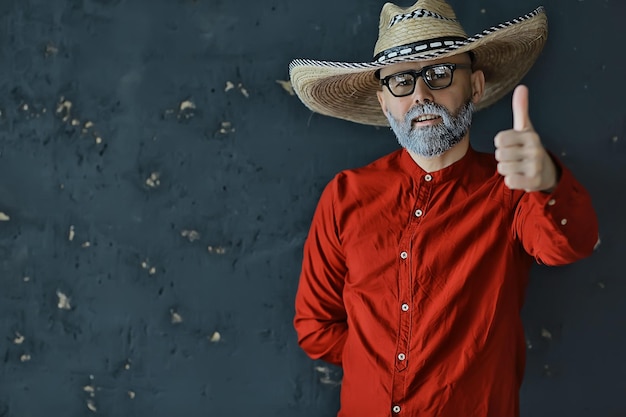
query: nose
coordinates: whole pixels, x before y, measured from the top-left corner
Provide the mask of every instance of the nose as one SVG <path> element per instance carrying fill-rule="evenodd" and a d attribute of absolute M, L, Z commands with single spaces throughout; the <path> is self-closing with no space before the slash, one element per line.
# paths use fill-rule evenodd
<path fill-rule="evenodd" d="M 418 77 L 416 81 L 415 88 L 412 96 L 415 103 L 419 103 L 424 104 L 428 102 L 433 102 L 434 100 L 432 93 L 432 91 L 426 84 L 422 77 Z"/>

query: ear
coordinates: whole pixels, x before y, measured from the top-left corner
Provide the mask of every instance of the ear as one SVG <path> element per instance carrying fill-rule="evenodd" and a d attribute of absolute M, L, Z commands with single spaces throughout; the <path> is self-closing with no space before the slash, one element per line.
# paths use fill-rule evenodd
<path fill-rule="evenodd" d="M 383 93 L 382 89 L 376 91 L 377 97 L 382 110 L 385 115 L 387 114 L 387 108 L 384 96 L 384 91 Z"/>
<path fill-rule="evenodd" d="M 471 73 L 472 96 L 472 101 L 475 105 L 482 97 L 484 92 L 485 84 L 485 79 L 484 74 L 482 70 L 476 70 Z"/>

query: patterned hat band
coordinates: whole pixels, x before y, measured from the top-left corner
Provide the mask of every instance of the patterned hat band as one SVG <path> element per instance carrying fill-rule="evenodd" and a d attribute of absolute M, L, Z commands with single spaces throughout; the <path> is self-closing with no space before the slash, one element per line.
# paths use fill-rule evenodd
<path fill-rule="evenodd" d="M 434 50 L 438 50 L 442 49 L 451 50 L 455 49 L 466 44 L 467 39 L 462 37 L 441 37 L 443 38 L 432 39 L 399 46 L 387 49 L 377 54 L 373 58 L 375 62 L 382 63 L 398 57 L 420 54 Z"/>

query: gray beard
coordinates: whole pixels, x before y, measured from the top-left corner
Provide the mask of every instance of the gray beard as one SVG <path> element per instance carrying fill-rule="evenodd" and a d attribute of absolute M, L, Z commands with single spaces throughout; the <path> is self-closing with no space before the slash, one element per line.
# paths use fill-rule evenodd
<path fill-rule="evenodd" d="M 466 103 L 460 107 L 454 116 L 443 106 L 432 103 L 414 106 L 409 110 L 402 121 L 396 120 L 388 110 L 386 115 L 400 145 L 407 150 L 427 158 L 439 156 L 460 142 L 469 130 L 475 108 L 469 98 Z M 437 125 L 413 129 L 412 122 L 415 118 L 427 114 L 439 115 L 443 120 Z"/>

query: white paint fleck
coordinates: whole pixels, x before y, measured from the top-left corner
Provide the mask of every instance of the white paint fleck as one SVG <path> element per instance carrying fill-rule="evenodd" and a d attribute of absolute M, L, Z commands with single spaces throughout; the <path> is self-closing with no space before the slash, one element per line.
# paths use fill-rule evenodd
<path fill-rule="evenodd" d="M 91 411 L 95 413 L 97 412 L 97 408 L 94 401 L 92 399 L 88 399 L 90 400 L 87 400 L 87 408 Z"/>
<path fill-rule="evenodd" d="M 239 83 L 238 86 L 239 89 L 241 93 L 244 97 L 249 98 L 249 94 L 247 90 L 242 84 L 243 83 Z"/>
<path fill-rule="evenodd" d="M 220 246 L 208 246 L 208 248 L 207 248 L 209 253 L 213 253 L 217 254 L 222 255 L 226 253 L 226 249 Z"/>
<path fill-rule="evenodd" d="M 180 233 L 182 237 L 186 237 L 190 242 L 193 242 L 199 239 L 200 239 L 200 233 L 195 230 L 184 230 Z"/>
<path fill-rule="evenodd" d="M 145 182 L 148 187 L 154 188 L 158 187 L 160 184 L 160 173 L 158 172 L 152 172 L 149 178 L 147 178 Z"/>
<path fill-rule="evenodd" d="M 171 319 L 171 323 L 174 324 L 178 324 L 183 322 L 183 319 L 181 315 L 172 309 L 171 311 L 170 309 Z"/>
<path fill-rule="evenodd" d="M 294 96 L 295 94 L 293 87 L 290 81 L 288 80 L 276 80 L 276 84 L 277 82 L 283 89 L 289 93 L 289 95 Z"/>
<path fill-rule="evenodd" d="M 182 102 L 181 102 L 179 107 L 179 111 L 191 110 L 196 109 L 196 105 L 190 100 L 186 100 Z"/>
<path fill-rule="evenodd" d="M 70 302 L 70 298 L 58 289 L 56 293 L 57 294 L 58 300 L 57 306 L 59 309 L 70 310 L 71 308 Z"/>

